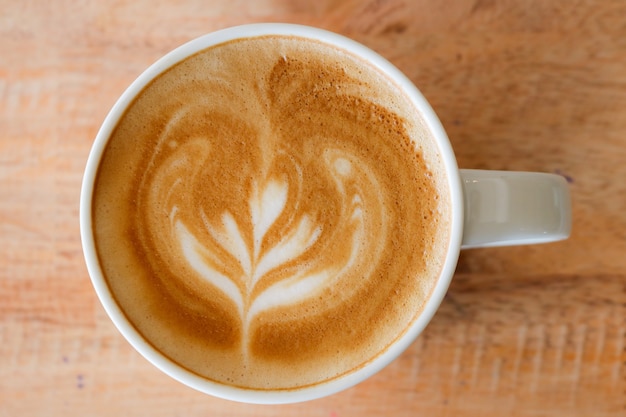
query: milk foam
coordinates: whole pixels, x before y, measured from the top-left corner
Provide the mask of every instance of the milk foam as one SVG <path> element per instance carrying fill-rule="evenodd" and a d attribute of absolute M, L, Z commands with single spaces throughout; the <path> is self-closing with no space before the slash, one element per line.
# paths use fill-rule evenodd
<path fill-rule="evenodd" d="M 325 287 L 330 287 L 356 267 L 357 273 L 367 280 L 367 266 L 378 262 L 387 233 L 387 221 L 380 196 L 364 190 L 379 190 L 380 186 L 371 172 L 360 172 L 352 167 L 351 158 L 363 170 L 368 164 L 339 150 L 327 149 L 322 152 L 322 159 L 334 183 L 339 198 L 345 200 L 341 214 L 337 219 L 338 223 L 353 226 L 344 234 L 349 255 L 336 263 L 332 253 L 319 254 L 288 272 L 280 271 L 284 265 L 296 263 L 324 236 L 323 226 L 319 224 L 304 210 L 300 210 L 297 199 L 294 207 L 287 207 L 288 193 L 302 187 L 302 168 L 296 165 L 292 166 L 293 172 L 281 179 L 270 179 L 260 187 L 255 181 L 247 201 L 249 221 L 245 223 L 252 229 L 246 231 L 244 225 L 240 225 L 230 211 L 225 211 L 213 222 L 202 208 L 185 206 L 183 201 L 177 200 L 188 196 L 187 192 L 175 191 L 185 181 L 196 183 L 192 172 L 182 177 L 178 171 L 183 162 L 198 155 L 179 155 L 167 159 L 169 165 L 161 165 L 158 170 L 165 175 L 175 172 L 176 177 L 166 179 L 159 175 L 154 177 L 154 183 L 144 184 L 152 191 L 149 205 L 162 208 L 158 202 L 166 201 L 170 216 L 147 215 L 148 222 L 146 226 L 151 234 L 165 240 L 156 246 L 170 249 L 171 263 L 183 258 L 197 274 L 179 276 L 186 286 L 192 278 L 205 280 L 218 289 L 236 306 L 243 327 L 242 334 L 247 335 L 251 320 L 261 312 L 281 306 L 297 305 L 307 299 L 319 297 Z M 267 233 L 281 216 L 289 226 L 276 240 L 265 246 Z M 182 217 L 184 210 L 191 211 L 192 217 L 198 209 L 203 230 L 191 230 Z M 256 287 L 270 272 L 274 273 L 274 282 L 262 291 L 255 291 Z M 237 274 L 224 274 L 229 258 L 235 261 L 239 269 Z M 203 244 L 203 237 L 196 237 L 205 230 L 212 241 L 210 245 Z M 364 239 L 367 234 L 376 236 L 377 240 L 368 241 Z M 362 181 L 352 193 L 348 182 L 355 184 Z M 359 254 L 368 253 L 367 260 L 359 259 Z M 241 347 L 246 351 L 248 341 L 244 340 Z M 166 135 L 160 139 L 168 143 L 171 139 Z M 300 183 L 290 185 L 287 177 Z M 175 241 L 178 245 L 170 245 L 166 242 Z M 327 258 L 334 262 L 325 265 Z"/>
<path fill-rule="evenodd" d="M 403 333 L 420 310 L 436 282 L 448 242 L 448 215 L 445 177 L 433 143 L 414 108 L 396 87 L 375 69 L 342 51 L 314 41 L 281 36 L 232 42 L 204 51 L 176 66 L 153 82 L 131 106 L 111 137 L 98 174 L 94 204 L 95 238 L 108 284 L 130 321 L 148 341 L 177 363 L 209 379 L 238 386 L 265 389 L 289 389 L 331 379 L 358 368 L 382 352 Z"/>

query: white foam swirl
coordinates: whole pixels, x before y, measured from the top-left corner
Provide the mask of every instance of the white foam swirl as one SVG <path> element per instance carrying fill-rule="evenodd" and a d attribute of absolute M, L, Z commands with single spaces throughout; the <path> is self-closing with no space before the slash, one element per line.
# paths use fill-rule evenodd
<path fill-rule="evenodd" d="M 216 287 L 237 306 L 244 329 L 244 340 L 251 322 L 258 314 L 273 308 L 300 303 L 319 294 L 325 288 L 330 288 L 332 284 L 348 275 L 357 264 L 375 265 L 375 259 L 359 259 L 363 252 L 375 257 L 381 253 L 377 248 L 365 250 L 367 246 L 376 246 L 376 242 L 368 242 L 365 236 L 368 223 L 385 224 L 384 219 L 367 219 L 363 206 L 363 198 L 358 192 L 349 196 L 346 182 L 351 180 L 353 169 L 349 157 L 335 150 L 325 152 L 325 159 L 338 191 L 347 204 L 342 204 L 341 222 L 352 232 L 346 242 L 349 247 L 349 255 L 339 263 L 309 265 L 294 269 L 292 273 L 258 291 L 256 287 L 266 276 L 286 265 L 291 264 L 315 245 L 324 233 L 322 226 L 317 224 L 309 213 L 285 213 L 290 187 L 286 179 L 271 179 L 260 186 L 256 184 L 248 202 L 248 210 L 252 226 L 252 245 L 246 242 L 244 229 L 228 210 L 221 214 L 221 222 L 214 225 L 202 211 L 202 220 L 212 240 L 241 266 L 242 276 L 228 276 L 213 266 L 221 264 L 219 251 L 211 250 L 212 245 L 207 245 L 189 229 L 179 217 L 178 207 L 174 206 L 170 214 L 175 237 L 187 263 L 202 279 Z M 280 217 L 285 215 L 294 218 L 289 224 L 291 226 L 273 246 L 261 250 L 267 235 Z M 381 201 L 375 201 L 373 212 L 382 213 Z M 385 231 L 383 227 L 380 241 L 384 241 Z M 375 179 L 370 177 L 370 186 L 374 187 Z M 329 232 L 326 237 L 331 239 L 333 235 Z M 244 286 L 238 286 L 237 282 L 243 282 Z M 331 260 L 333 254 L 326 254 Z"/>

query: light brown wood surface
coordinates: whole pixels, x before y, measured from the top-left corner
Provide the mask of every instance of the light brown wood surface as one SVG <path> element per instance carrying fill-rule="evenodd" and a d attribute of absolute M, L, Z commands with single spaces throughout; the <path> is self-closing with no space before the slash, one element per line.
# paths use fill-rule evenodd
<path fill-rule="evenodd" d="M 0 6 L 0 416 L 327 416 L 626 416 L 626 1 L 580 0 L 339 1 L 335 0 L 181 1 L 1 1 Z M 99 125 L 121 92 L 146 67 L 169 50 L 208 31 L 259 20 L 310 24 L 345 34 L 380 52 L 409 76 L 431 102 L 449 133 L 461 167 L 556 172 L 570 179 L 575 225 L 570 240 L 549 245 L 464 251 L 449 293 L 429 327 L 397 361 L 364 383 L 332 397 L 290 406 L 250 406 L 216 399 L 184 387 L 153 368 L 126 343 L 107 318 L 94 293 L 82 258 L 78 222 L 78 205 L 82 171 Z"/>

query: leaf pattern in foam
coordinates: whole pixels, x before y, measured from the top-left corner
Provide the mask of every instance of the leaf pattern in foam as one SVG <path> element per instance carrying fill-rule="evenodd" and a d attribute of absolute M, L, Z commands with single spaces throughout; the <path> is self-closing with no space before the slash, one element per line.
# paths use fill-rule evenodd
<path fill-rule="evenodd" d="M 254 196 L 250 202 L 250 212 L 252 219 L 252 223 L 254 226 L 254 260 L 257 260 L 264 237 L 269 229 L 280 215 L 284 209 L 287 200 L 288 192 L 288 185 L 285 181 L 269 180 L 261 193 L 256 186 Z"/>
<path fill-rule="evenodd" d="M 269 180 L 261 190 L 257 189 L 249 203 L 250 214 L 255 226 L 253 231 L 254 245 L 252 254 L 233 215 L 227 211 L 221 215 L 221 224 L 216 226 L 210 222 L 205 213 L 201 212 L 203 222 L 212 239 L 241 264 L 246 291 L 243 295 L 234 281 L 237 277 L 229 277 L 221 273 L 211 266 L 209 261 L 217 261 L 214 256 L 185 226 L 180 220 L 175 222 L 176 234 L 186 258 L 194 270 L 205 279 L 212 283 L 237 305 L 242 320 L 246 321 L 264 309 L 273 306 L 296 302 L 311 293 L 308 289 L 317 286 L 329 277 L 330 271 L 324 271 L 305 277 L 300 274 L 273 285 L 269 290 L 261 294 L 253 312 L 248 308 L 255 301 L 250 298 L 256 284 L 269 272 L 295 259 L 307 251 L 317 240 L 321 234 L 321 227 L 316 227 L 310 217 L 304 214 L 276 245 L 270 249 L 259 259 L 260 248 L 267 233 L 283 212 L 287 201 L 288 193 L 288 184 L 283 181 Z"/>
<path fill-rule="evenodd" d="M 227 211 L 222 216 L 222 228 L 218 229 L 211 224 L 204 213 L 201 213 L 205 226 L 214 240 L 219 244 L 238 261 L 244 272 L 244 276 L 250 276 L 252 272 L 252 260 L 247 246 L 237 223 L 232 214 Z"/>
<path fill-rule="evenodd" d="M 176 224 L 177 236 L 186 257 L 192 267 L 198 274 L 212 283 L 237 306 L 243 326 L 244 340 L 248 338 L 248 327 L 255 316 L 266 310 L 304 301 L 329 285 L 331 281 L 339 280 L 363 260 L 358 256 L 369 243 L 365 238 L 367 221 L 362 205 L 362 188 L 348 192 L 345 183 L 354 167 L 340 151 L 327 151 L 325 157 L 328 167 L 333 169 L 336 189 L 341 193 L 353 194 L 348 203 L 343 205 L 341 217 L 346 220 L 345 226 L 353 230 L 347 245 L 350 249 L 348 256 L 342 262 L 322 268 L 310 268 L 302 270 L 271 284 L 259 293 L 253 290 L 271 272 L 305 254 L 320 238 L 322 231 L 309 214 L 303 213 L 287 222 L 289 228 L 273 247 L 261 249 L 267 234 L 283 213 L 287 204 L 289 187 L 286 181 L 270 180 L 255 189 L 247 203 L 253 226 L 250 234 L 244 234 L 235 217 L 228 211 L 223 212 L 216 225 L 202 212 L 202 220 L 213 241 L 241 265 L 240 275 L 230 276 L 219 272 L 220 255 L 204 246 L 179 220 Z M 377 189 L 375 178 L 366 175 L 371 186 L 364 189 Z M 376 248 L 372 253 L 374 260 L 379 254 L 380 248 Z M 254 241 L 248 242 L 244 236 L 250 236 Z M 377 200 L 377 206 L 382 207 L 382 202 Z M 386 233 L 383 228 L 381 238 Z M 383 217 L 380 222 L 386 224 Z"/>
<path fill-rule="evenodd" d="M 340 277 L 353 266 L 357 259 L 360 247 L 359 243 L 362 239 L 364 234 L 364 227 L 362 215 L 362 211 L 359 206 L 359 197 L 355 195 L 352 218 L 358 224 L 352 238 L 351 253 L 348 262 L 339 268 L 327 268 L 319 272 L 313 273 L 301 273 L 294 276 L 278 282 L 272 285 L 257 297 L 252 303 L 248 311 L 248 317 L 253 317 L 259 313 L 270 308 L 291 303 L 302 301 L 312 294 L 316 293 L 330 280 Z M 311 244 L 319 235 L 320 229 L 311 235 Z"/>
<path fill-rule="evenodd" d="M 259 261 L 256 266 L 252 280 L 253 286 L 267 273 L 285 263 L 297 258 L 312 246 L 317 240 L 321 233 L 321 228 L 314 226 L 308 215 L 303 215 L 297 227 L 292 229 L 279 243 L 268 251 Z"/>
<path fill-rule="evenodd" d="M 179 241 L 185 257 L 194 270 L 205 279 L 210 282 L 218 288 L 235 303 L 241 316 L 243 316 L 244 306 L 244 301 L 241 293 L 239 289 L 232 279 L 216 270 L 207 260 L 213 259 L 214 255 L 203 246 L 193 235 L 181 221 L 175 221 L 175 227 L 176 235 Z"/>

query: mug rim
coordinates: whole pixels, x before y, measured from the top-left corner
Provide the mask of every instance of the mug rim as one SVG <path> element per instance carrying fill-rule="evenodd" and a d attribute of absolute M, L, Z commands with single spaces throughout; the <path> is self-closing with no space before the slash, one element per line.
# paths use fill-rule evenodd
<path fill-rule="evenodd" d="M 452 147 L 443 126 L 429 103 L 413 83 L 396 67 L 378 53 L 356 41 L 339 34 L 315 27 L 296 24 L 278 23 L 255 23 L 235 26 L 202 35 L 185 43 L 169 52 L 152 64 L 131 83 L 117 100 L 102 123 L 91 148 L 85 169 L 81 188 L 79 214 L 82 249 L 90 278 L 100 302 L 120 333 L 143 357 L 163 372 L 181 383 L 202 392 L 228 400 L 261 404 L 295 403 L 324 397 L 347 389 L 367 379 L 387 366 L 408 348 L 431 320 L 445 296 L 456 267 L 461 246 L 464 210 L 460 174 Z M 264 390 L 240 388 L 216 382 L 200 376 L 172 361 L 143 338 L 128 319 L 116 302 L 107 284 L 100 267 L 92 231 L 92 198 L 94 185 L 101 158 L 110 136 L 125 111 L 139 93 L 157 76 L 188 57 L 207 48 L 235 39 L 259 37 L 268 35 L 295 36 L 317 40 L 343 49 L 375 66 L 399 86 L 419 112 L 426 126 L 434 137 L 445 170 L 450 196 L 450 231 L 448 247 L 442 270 L 431 293 L 420 312 L 406 330 L 390 347 L 356 369 L 338 377 L 309 386 L 285 390 Z"/>

